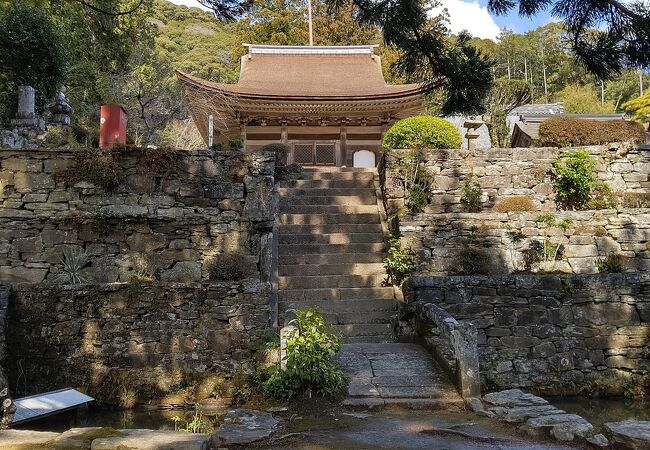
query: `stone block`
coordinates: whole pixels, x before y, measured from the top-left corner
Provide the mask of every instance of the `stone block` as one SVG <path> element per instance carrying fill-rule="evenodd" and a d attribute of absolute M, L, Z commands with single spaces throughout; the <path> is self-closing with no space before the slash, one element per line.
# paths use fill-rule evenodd
<path fill-rule="evenodd" d="M 172 268 L 161 273 L 161 281 L 170 282 L 180 282 L 201 281 L 201 263 L 193 261 L 181 261 L 174 264 Z"/>
<path fill-rule="evenodd" d="M 43 173 L 21 172 L 16 172 L 14 175 L 14 183 L 15 189 L 19 192 L 45 191 L 54 189 L 55 185 L 54 179 L 50 175 Z"/>

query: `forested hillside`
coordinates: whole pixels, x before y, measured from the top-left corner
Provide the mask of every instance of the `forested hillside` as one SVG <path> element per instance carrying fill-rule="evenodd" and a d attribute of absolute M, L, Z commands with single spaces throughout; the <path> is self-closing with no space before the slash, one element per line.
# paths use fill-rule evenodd
<path fill-rule="evenodd" d="M 44 113 L 56 88 L 64 86 L 74 109 L 74 140 L 92 144 L 97 137 L 99 104 L 119 101 L 129 112 L 130 140 L 140 144 L 199 145 L 180 98 L 174 70 L 180 70 L 207 79 L 222 82 L 237 82 L 239 58 L 245 51 L 241 42 L 298 45 L 307 43 L 306 7 L 303 0 L 258 0 L 250 11 L 238 21 L 225 24 L 201 9 L 175 5 L 164 0 L 146 0 L 130 14 L 112 16 L 104 14 L 75 1 L 43 0 L 0 1 L 0 123 L 7 125 L 15 109 L 15 88 L 22 83 L 32 84 L 39 91 L 38 106 Z M 606 80 L 597 79 L 578 63 L 572 54 L 569 41 L 562 23 L 552 23 L 525 34 L 515 34 L 504 30 L 498 42 L 474 39 L 469 42 L 493 60 L 492 77 L 496 84 L 482 106 L 487 121 L 499 120 L 507 108 L 518 102 L 564 102 L 567 112 L 592 113 L 621 111 L 625 105 L 638 118 L 647 116 L 636 111 L 647 106 L 648 100 L 629 102 L 640 95 L 641 84 L 650 89 L 650 77 L 630 68 Z M 335 14 L 329 14 L 324 0 L 314 0 L 314 36 L 316 45 L 382 44 L 384 37 L 376 25 L 360 25 L 354 18 L 352 6 L 347 6 Z M 418 73 L 391 69 L 400 56 L 395 47 L 383 45 L 380 50 L 387 78 L 391 83 L 417 79 Z M 30 64 L 28 52 L 18 47 L 17 43 L 34 42 L 48 64 L 39 72 Z M 107 10 L 124 11 L 140 4 L 140 0 L 102 0 L 97 3 Z M 432 92 L 429 104 L 431 113 L 438 113 L 445 97 L 444 89 Z M 444 33 L 444 19 L 430 21 L 440 33 Z M 456 37 L 443 37 L 453 48 Z"/>

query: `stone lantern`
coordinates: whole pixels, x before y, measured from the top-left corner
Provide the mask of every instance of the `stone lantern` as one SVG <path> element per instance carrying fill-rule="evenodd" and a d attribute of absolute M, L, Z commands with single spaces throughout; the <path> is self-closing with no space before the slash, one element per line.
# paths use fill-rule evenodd
<path fill-rule="evenodd" d="M 465 137 L 468 143 L 468 151 L 473 152 L 476 148 L 476 143 L 480 135 L 478 129 L 485 123 L 481 120 L 470 119 L 470 120 L 465 121 L 463 125 L 467 130 Z"/>

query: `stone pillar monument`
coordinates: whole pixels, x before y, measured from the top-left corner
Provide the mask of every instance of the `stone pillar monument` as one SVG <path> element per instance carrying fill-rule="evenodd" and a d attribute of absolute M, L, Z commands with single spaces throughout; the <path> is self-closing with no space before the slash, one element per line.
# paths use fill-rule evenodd
<path fill-rule="evenodd" d="M 16 114 L 16 118 L 11 120 L 11 125 L 15 127 L 23 128 L 27 127 L 32 128 L 45 129 L 45 124 L 43 118 L 38 116 L 35 111 L 35 91 L 33 87 L 29 86 L 20 86 L 18 89 L 18 110 Z"/>
<path fill-rule="evenodd" d="M 63 91 L 58 91 L 55 97 L 55 102 L 50 108 L 50 113 L 52 114 L 52 118 L 50 123 L 60 125 L 70 125 L 71 115 L 73 110 L 68 101 Z"/>

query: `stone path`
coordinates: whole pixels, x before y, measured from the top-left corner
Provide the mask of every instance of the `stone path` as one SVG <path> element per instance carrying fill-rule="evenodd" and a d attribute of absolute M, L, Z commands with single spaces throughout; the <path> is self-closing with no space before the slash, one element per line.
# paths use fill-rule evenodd
<path fill-rule="evenodd" d="M 279 310 L 281 315 L 292 304 L 299 308 L 319 307 L 326 319 L 342 332 L 346 342 L 393 342 L 391 321 L 396 308 L 394 289 L 383 285 L 386 274 L 383 261 L 386 251 L 377 199 L 376 169 L 323 168 L 304 168 L 300 179 L 281 183 L 279 190 L 280 198 L 278 265 Z"/>
<path fill-rule="evenodd" d="M 349 376 L 348 396 L 343 405 L 369 407 L 394 406 L 403 406 L 413 408 L 462 408 L 464 403 L 456 390 L 440 367 L 420 345 L 404 343 L 377 344 L 367 343 L 363 344 L 345 344 L 337 356 L 337 361 Z"/>
<path fill-rule="evenodd" d="M 549 436 L 561 441 L 587 441 L 595 447 L 605 447 L 609 444 L 605 436 L 596 433 L 592 424 L 577 414 L 570 414 L 551 405 L 547 400 L 529 393 L 525 393 L 519 389 L 510 389 L 483 395 L 482 400 L 483 406 L 479 406 L 473 409 L 483 411 L 487 416 L 497 418 L 511 423 L 520 424 L 519 429 L 533 436 Z"/>

